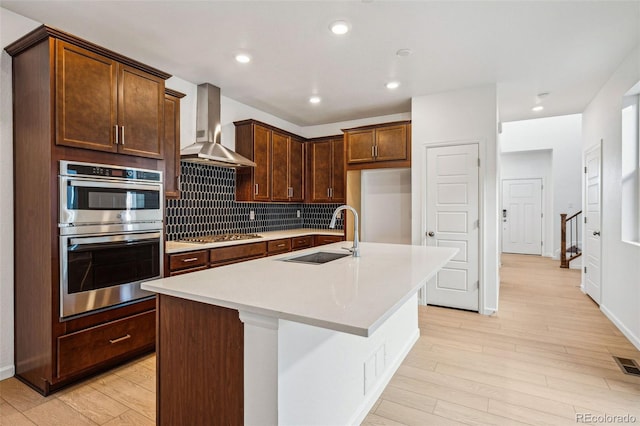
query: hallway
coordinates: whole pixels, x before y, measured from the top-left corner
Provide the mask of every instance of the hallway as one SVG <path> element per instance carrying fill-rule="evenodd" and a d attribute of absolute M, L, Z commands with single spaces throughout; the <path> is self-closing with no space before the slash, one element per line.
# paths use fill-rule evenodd
<path fill-rule="evenodd" d="M 524 424 L 569 424 L 597 422 L 593 416 L 635 416 L 635 422 L 640 422 L 640 378 L 623 374 L 611 356 L 615 355 L 640 360 L 640 354 L 600 311 L 595 303 L 580 291 L 580 271 L 560 269 L 557 261 L 536 256 L 503 254 L 502 259 L 499 314 L 487 318 L 474 313 L 429 306 L 420 310 L 421 337 L 363 424 L 367 425 Z"/>

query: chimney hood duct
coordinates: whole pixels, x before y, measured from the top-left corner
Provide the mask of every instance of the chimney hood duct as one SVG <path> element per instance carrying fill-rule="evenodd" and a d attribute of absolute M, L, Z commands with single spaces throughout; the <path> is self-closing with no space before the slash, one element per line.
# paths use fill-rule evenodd
<path fill-rule="evenodd" d="M 196 133 L 196 142 L 182 149 L 180 153 L 182 161 L 201 163 L 235 168 L 242 167 L 256 167 L 256 163 L 223 146 L 220 142 L 221 135 L 220 102 L 220 88 L 207 83 L 198 85 L 197 90 Z"/>

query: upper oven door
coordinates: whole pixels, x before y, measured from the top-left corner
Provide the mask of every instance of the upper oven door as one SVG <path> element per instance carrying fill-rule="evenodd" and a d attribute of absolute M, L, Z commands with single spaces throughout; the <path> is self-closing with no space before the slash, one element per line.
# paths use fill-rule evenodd
<path fill-rule="evenodd" d="M 63 225 L 118 224 L 135 222 L 162 221 L 163 217 L 162 208 L 162 185 L 158 183 L 124 182 L 115 180 L 95 179 L 85 179 L 77 177 L 60 176 L 60 213 L 59 222 Z"/>

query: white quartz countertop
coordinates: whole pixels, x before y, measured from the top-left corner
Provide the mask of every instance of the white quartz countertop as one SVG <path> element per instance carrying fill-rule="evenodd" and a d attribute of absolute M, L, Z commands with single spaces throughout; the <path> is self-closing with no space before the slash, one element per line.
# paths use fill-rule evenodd
<path fill-rule="evenodd" d="M 312 229 L 300 228 L 290 230 L 272 231 L 257 233 L 261 238 L 228 241 L 213 243 L 197 243 L 174 241 L 167 241 L 165 244 L 165 253 L 172 254 L 183 252 L 229 246 L 253 243 L 273 240 L 285 238 L 292 238 L 309 235 L 327 235 L 344 236 L 344 230 L 322 229 Z"/>
<path fill-rule="evenodd" d="M 147 282 L 141 284 L 144 290 L 276 318 L 283 319 L 362 336 L 369 336 L 456 254 L 457 249 L 450 248 L 374 243 L 361 243 L 361 258 L 349 256 L 320 265 L 288 262 L 282 260 L 318 251 L 329 252 L 344 252 L 340 247 L 351 246 L 351 242 L 341 242 L 323 246 Z"/>

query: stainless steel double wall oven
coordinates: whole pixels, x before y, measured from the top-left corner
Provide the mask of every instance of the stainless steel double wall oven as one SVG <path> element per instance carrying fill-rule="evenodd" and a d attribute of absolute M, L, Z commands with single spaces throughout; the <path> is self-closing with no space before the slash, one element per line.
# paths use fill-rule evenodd
<path fill-rule="evenodd" d="M 80 162 L 60 161 L 59 192 L 60 295 L 60 316 L 65 318 L 127 303 L 136 300 L 154 296 L 140 288 L 140 282 L 161 277 L 163 273 L 163 195 L 162 173 L 158 171 Z"/>

